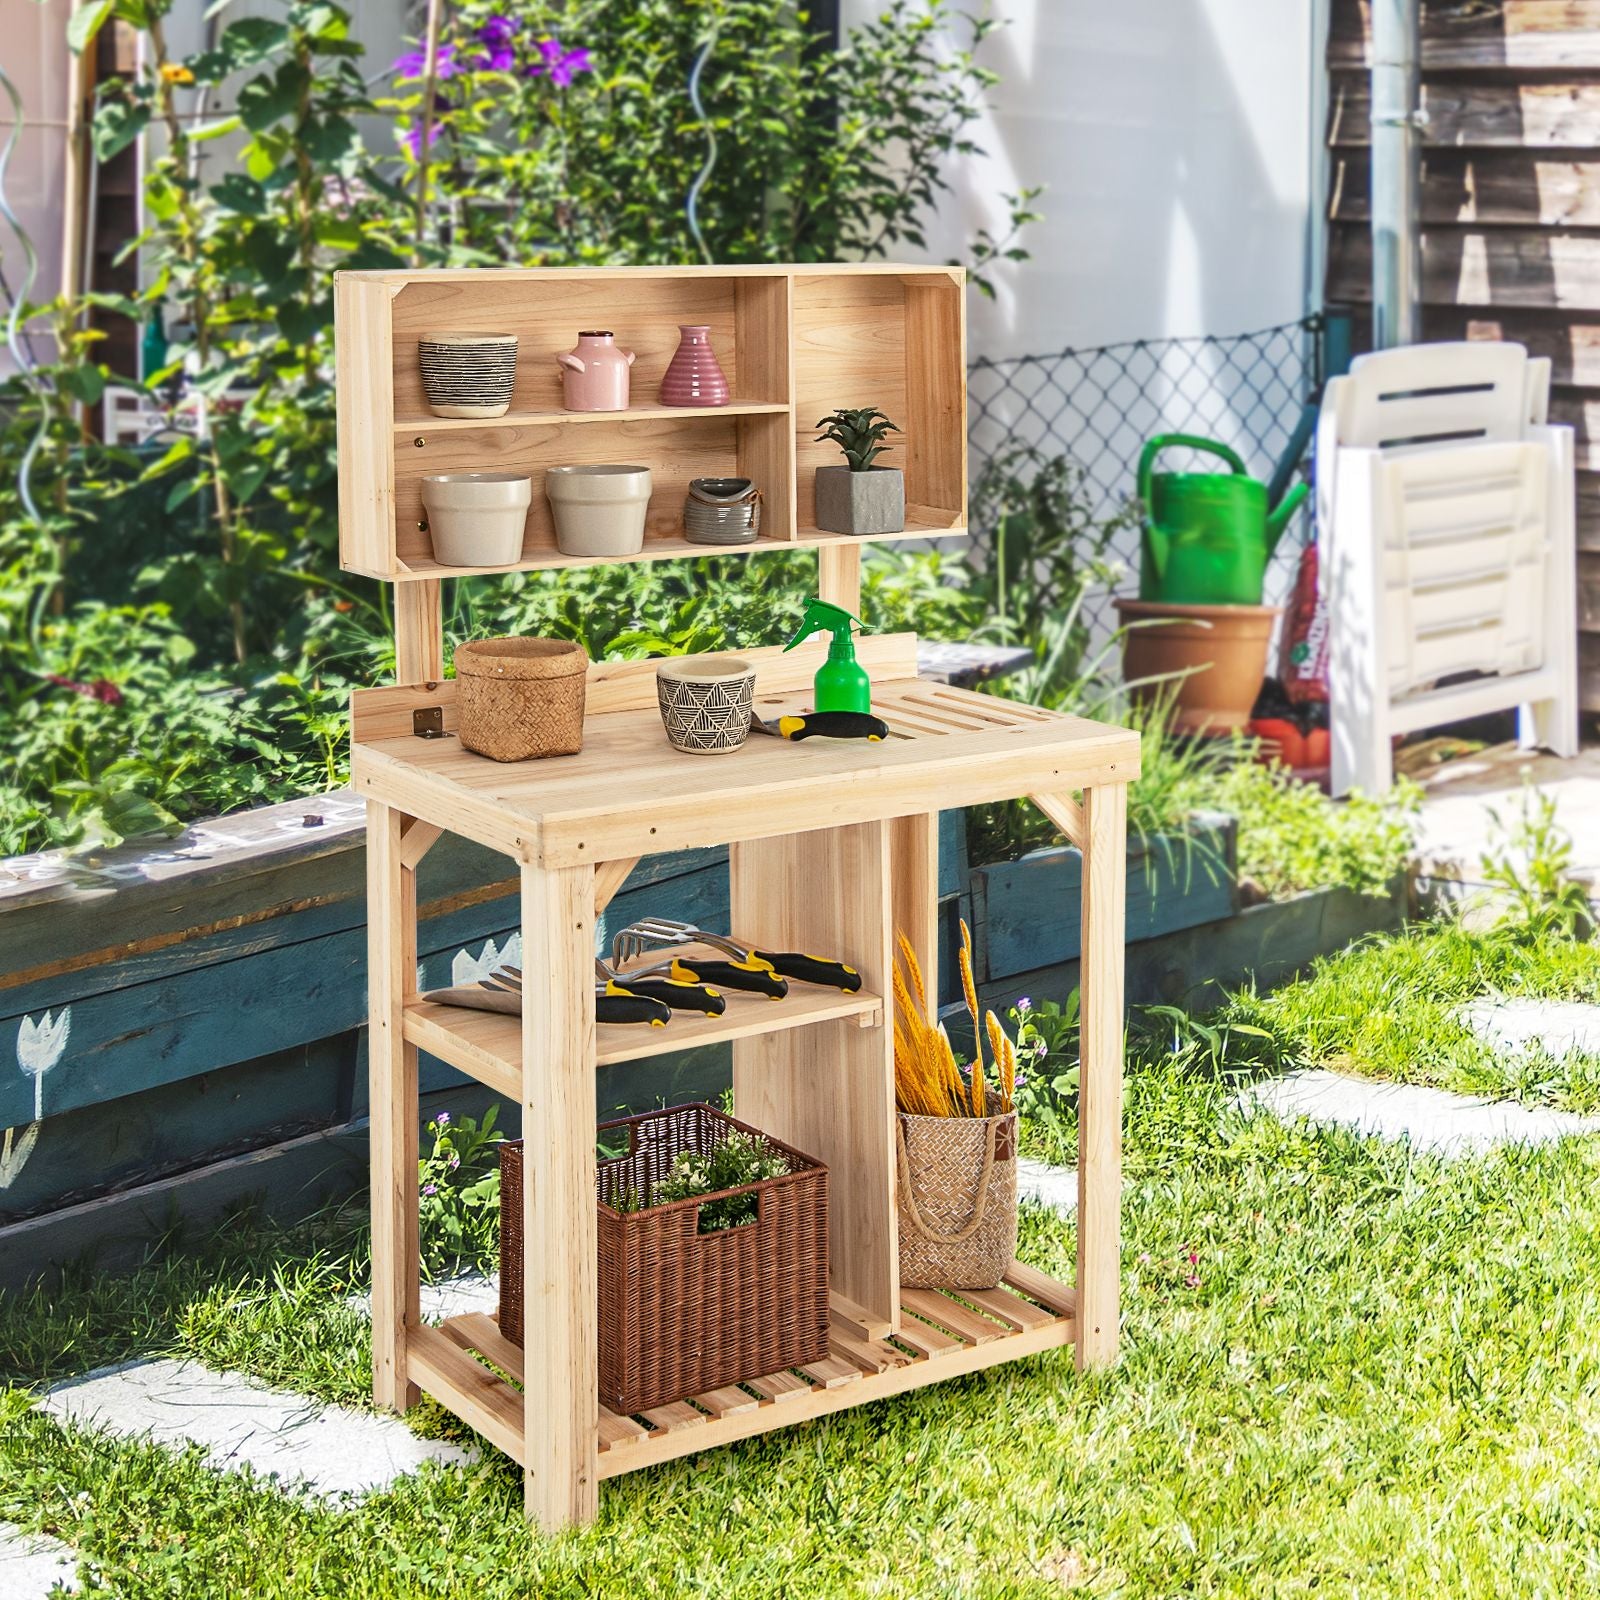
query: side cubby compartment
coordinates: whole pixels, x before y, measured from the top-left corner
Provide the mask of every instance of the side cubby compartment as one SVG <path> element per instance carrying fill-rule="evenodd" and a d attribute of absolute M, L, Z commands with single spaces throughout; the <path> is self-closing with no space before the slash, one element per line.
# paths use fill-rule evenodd
<path fill-rule="evenodd" d="M 900 429 L 881 465 L 901 467 L 906 477 L 906 537 L 964 531 L 966 519 L 966 415 L 964 301 L 960 278 L 932 268 L 926 273 L 796 273 L 792 309 L 795 406 L 795 478 L 799 538 L 815 536 L 815 470 L 843 463 L 836 446 L 816 440 L 816 421 L 837 408 L 879 407 Z"/>

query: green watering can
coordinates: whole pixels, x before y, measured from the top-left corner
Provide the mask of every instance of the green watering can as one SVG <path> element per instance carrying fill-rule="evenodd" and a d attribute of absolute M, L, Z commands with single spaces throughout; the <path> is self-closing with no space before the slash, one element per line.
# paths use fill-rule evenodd
<path fill-rule="evenodd" d="M 1140 599 L 1174 604 L 1255 606 L 1261 604 L 1265 569 L 1287 523 L 1308 492 L 1307 484 L 1297 484 L 1269 513 L 1267 488 L 1249 475 L 1240 457 L 1225 444 L 1186 434 L 1164 434 L 1150 439 L 1140 457 L 1137 484 L 1144 511 Z M 1218 456 L 1231 467 L 1231 473 L 1154 473 L 1155 457 L 1171 446 L 1186 446 Z"/>

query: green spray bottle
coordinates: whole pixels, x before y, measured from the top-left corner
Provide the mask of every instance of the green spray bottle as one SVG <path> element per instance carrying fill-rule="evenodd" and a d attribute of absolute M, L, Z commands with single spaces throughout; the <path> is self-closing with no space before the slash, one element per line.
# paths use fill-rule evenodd
<path fill-rule="evenodd" d="M 871 709 L 871 682 L 867 672 L 858 662 L 854 646 L 852 628 L 865 628 L 860 620 L 844 609 L 814 597 L 808 603 L 800 628 L 784 650 L 791 650 L 820 630 L 833 634 L 827 658 L 814 677 L 815 708 L 818 713 L 839 711 L 867 714 Z"/>

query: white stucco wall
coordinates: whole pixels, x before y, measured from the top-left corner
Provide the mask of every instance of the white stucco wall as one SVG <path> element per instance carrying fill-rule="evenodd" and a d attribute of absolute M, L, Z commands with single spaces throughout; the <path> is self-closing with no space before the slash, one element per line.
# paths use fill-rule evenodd
<path fill-rule="evenodd" d="M 1001 76 L 978 138 L 988 157 L 959 159 L 949 171 L 955 192 L 929 237 L 935 257 L 959 255 L 976 227 L 1002 221 L 1000 193 L 1042 183 L 1044 220 L 1024 238 L 1033 260 L 998 272 L 999 302 L 972 301 L 970 329 L 972 352 L 994 358 L 1131 339 L 1202 334 L 1227 335 L 1293 319 L 1306 308 L 1316 146 L 1313 99 L 1320 76 L 1312 45 L 1317 0 L 994 0 L 993 12 L 1007 23 L 986 42 L 981 59 Z M 880 10 L 879 0 L 843 0 L 845 26 Z"/>
<path fill-rule="evenodd" d="M 38 270 L 29 299 L 35 303 L 48 301 L 60 291 L 63 232 L 61 197 L 65 180 L 68 95 L 64 34 L 69 0 L 46 0 L 41 4 L 6 4 L 3 9 L 6 28 L 2 65 L 22 103 L 22 125 L 6 172 L 5 189 L 8 204 L 27 234 L 38 257 Z M 21 243 L 4 219 L 0 217 L 0 261 L 9 291 L 21 296 L 26 279 L 26 265 Z M 0 98 L 0 146 L 10 139 L 15 111 L 9 97 Z M 13 370 L 9 353 L 0 345 L 0 376 Z M 41 358 L 48 358 L 53 345 L 48 339 L 37 347 Z"/>

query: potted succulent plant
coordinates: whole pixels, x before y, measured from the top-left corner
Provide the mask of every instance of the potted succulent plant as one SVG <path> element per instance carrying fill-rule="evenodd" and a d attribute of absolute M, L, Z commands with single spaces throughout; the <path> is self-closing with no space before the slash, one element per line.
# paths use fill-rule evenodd
<path fill-rule="evenodd" d="M 817 468 L 815 478 L 816 525 L 820 530 L 857 535 L 884 534 L 902 531 L 905 519 L 904 479 L 901 469 L 875 466 L 875 459 L 889 448 L 883 441 L 889 433 L 901 431 L 876 407 L 860 409 L 839 409 L 818 421 L 818 442 L 830 440 L 840 446 L 848 465 Z"/>

